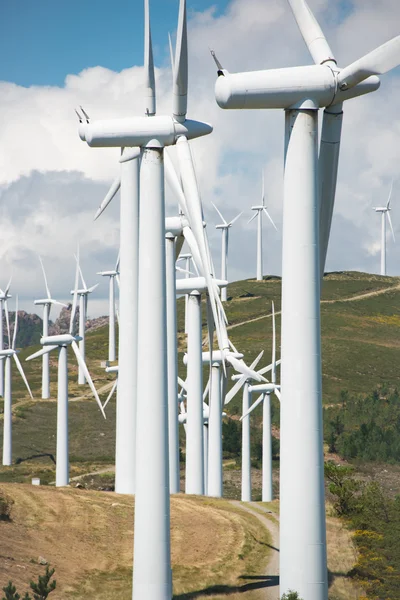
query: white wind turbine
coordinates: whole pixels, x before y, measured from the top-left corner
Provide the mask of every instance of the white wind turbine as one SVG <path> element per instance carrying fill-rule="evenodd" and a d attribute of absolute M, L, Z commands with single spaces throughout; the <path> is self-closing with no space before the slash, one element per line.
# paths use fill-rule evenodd
<path fill-rule="evenodd" d="M 256 278 L 259 282 L 263 280 L 263 256 L 262 233 L 262 219 L 263 213 L 266 215 L 277 232 L 277 228 L 270 215 L 269 214 L 265 205 L 265 195 L 264 176 L 264 172 L 262 175 L 262 201 L 261 205 L 253 206 L 252 210 L 256 211 L 255 213 L 248 222 L 249 223 L 257 217 L 257 259 Z"/>
<path fill-rule="evenodd" d="M 379 213 L 381 213 L 381 264 L 380 275 L 386 275 L 386 218 L 388 220 L 392 235 L 394 241 L 395 241 L 395 237 L 391 219 L 389 210 L 391 210 L 390 205 L 392 193 L 393 186 L 393 182 L 392 182 L 386 206 L 382 207 L 374 207 L 374 210 Z"/>
<path fill-rule="evenodd" d="M 272 303 L 273 334 L 272 355 L 271 383 L 249 386 L 249 394 L 257 392 L 261 393 L 259 397 L 249 409 L 241 416 L 241 421 L 247 418 L 252 411 L 262 402 L 263 404 L 263 425 L 262 448 L 262 502 L 270 502 L 273 498 L 272 473 L 272 447 L 271 424 L 271 404 L 270 397 L 273 392 L 280 401 L 280 386 L 276 384 L 276 337 L 275 318 L 274 303 Z"/>
<path fill-rule="evenodd" d="M 15 349 L 18 326 L 18 297 L 17 295 L 16 302 L 14 329 L 12 342 L 10 346 L 10 333 L 7 304 L 5 308 L 8 332 L 8 340 L 9 348 L 0 350 L 0 358 L 1 362 L 5 361 L 5 379 L 4 402 L 3 448 L 3 465 L 9 466 L 12 462 L 12 371 L 11 367 L 13 358 L 30 396 L 33 399 L 32 393 L 17 354 L 19 351 Z"/>
<path fill-rule="evenodd" d="M 80 265 L 79 253 L 75 258 L 77 262 L 77 265 L 83 287 L 77 290 L 72 290 L 71 293 L 73 295 L 77 294 L 79 297 L 79 347 L 80 353 L 85 361 L 85 330 L 87 317 L 88 295 L 91 293 L 97 288 L 99 284 L 89 287 L 86 285 Z M 81 364 L 79 364 L 78 377 L 78 383 L 83 386 L 86 383 L 85 370 Z"/>
<path fill-rule="evenodd" d="M 95 387 L 92 380 L 84 359 L 80 351 L 77 343 L 81 340 L 80 336 L 73 336 L 74 320 L 77 302 L 79 270 L 79 263 L 77 260 L 77 265 L 75 283 L 75 288 L 70 321 L 69 333 L 65 334 L 42 337 L 40 342 L 44 347 L 37 352 L 29 356 L 26 360 L 31 360 L 50 352 L 58 348 L 58 371 L 57 394 L 57 424 L 56 447 L 56 487 L 69 485 L 69 450 L 68 427 L 68 346 L 71 346 L 77 360 L 79 366 L 81 367 L 104 418 L 105 414 Z"/>
<path fill-rule="evenodd" d="M 136 163 L 137 169 L 130 179 L 129 201 L 136 206 L 139 163 L 133 158 L 132 147 L 140 148 L 140 210 L 135 214 L 140 215 L 140 229 L 135 227 L 134 236 L 139 230 L 139 252 L 134 248 L 133 261 L 139 257 L 137 328 L 137 380 L 129 392 L 132 409 L 126 424 L 131 438 L 136 434 L 136 445 L 140 450 L 140 460 L 136 460 L 133 600 L 169 600 L 172 595 L 170 544 L 170 512 L 168 462 L 168 417 L 167 394 L 165 238 L 164 147 L 177 144 L 183 184 L 189 214 L 185 210 L 200 250 L 215 320 L 219 322 L 212 276 L 206 267 L 208 259 L 196 178 L 188 140 L 212 133 L 212 127 L 207 124 L 186 119 L 188 76 L 186 0 L 180 0 L 176 51 L 173 69 L 173 110 L 171 116 L 156 116 L 154 67 L 152 53 L 148 0 L 145 3 L 145 34 L 146 116 L 93 122 L 81 117 L 79 129 L 80 137 L 93 147 L 125 147 L 121 160 Z M 121 300 L 124 293 L 124 270 L 132 268 L 132 255 L 127 257 L 121 240 Z M 119 390 L 122 383 L 123 369 L 121 351 L 119 362 Z M 124 196 L 125 175 L 121 173 L 121 191 Z M 148 423 L 149 410 L 153 417 L 149 428 Z M 155 383 L 151 390 L 148 385 L 149 379 Z M 127 367 L 132 370 L 133 360 Z M 129 310 L 136 310 L 131 303 Z M 124 202 L 121 198 L 121 214 Z M 121 302 L 121 323 L 123 318 Z"/>
<path fill-rule="evenodd" d="M 4 336 L 3 319 L 3 315 L 5 314 L 8 327 L 9 327 L 8 320 L 7 299 L 12 297 L 9 293 L 11 282 L 11 277 L 4 291 L 0 288 L 0 351 L 2 351 L 4 347 Z M 4 396 L 4 366 L 2 363 L 0 366 L 0 396 Z"/>
<path fill-rule="evenodd" d="M 223 216 L 217 207 L 213 202 L 212 204 L 220 217 L 223 223 L 218 225 L 216 225 L 216 229 L 220 229 L 222 232 L 222 240 L 221 263 L 221 280 L 227 280 L 228 253 L 229 235 L 229 230 L 232 226 L 239 218 L 243 214 L 242 212 L 233 219 L 228 223 Z M 221 291 L 221 301 L 224 302 L 227 300 L 227 287 L 224 287 Z"/>
<path fill-rule="evenodd" d="M 105 277 L 109 277 L 109 345 L 108 360 L 113 363 L 116 359 L 116 351 L 115 328 L 116 309 L 115 302 L 115 282 L 118 277 L 119 273 L 119 260 L 120 262 L 119 255 L 114 270 L 98 272 L 97 274 Z"/>
<path fill-rule="evenodd" d="M 377 90 L 380 84 L 377 75 L 395 68 L 400 62 L 400 35 L 343 69 L 339 67 L 320 27 L 304 0 L 288 0 L 299 27 L 316 65 L 235 74 L 231 76 L 216 59 L 219 75 L 216 85 L 216 100 L 222 108 L 241 109 L 282 109 L 286 110 L 283 212 L 282 322 L 282 374 L 280 477 L 280 596 L 292 589 L 308 600 L 326 600 L 328 593 L 326 550 L 326 531 L 324 501 L 320 331 L 320 279 L 324 269 L 334 203 L 342 123 L 342 104 L 345 100 Z M 320 152 L 318 157 L 318 111 L 324 107 Z"/>
<path fill-rule="evenodd" d="M 48 336 L 48 330 L 51 307 L 53 304 L 67 307 L 67 305 L 56 300 L 52 299 L 42 259 L 39 255 L 39 259 L 41 266 L 45 283 L 47 297 L 43 299 L 34 300 L 34 304 L 43 306 L 43 337 Z M 49 354 L 44 354 L 42 358 L 42 399 L 46 399 L 50 398 L 50 382 L 49 359 Z"/>

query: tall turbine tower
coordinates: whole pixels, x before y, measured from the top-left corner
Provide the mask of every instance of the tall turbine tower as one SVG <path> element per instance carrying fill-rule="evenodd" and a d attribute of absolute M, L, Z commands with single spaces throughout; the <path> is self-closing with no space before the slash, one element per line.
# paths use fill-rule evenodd
<path fill-rule="evenodd" d="M 265 193 L 264 178 L 264 174 L 262 174 L 262 201 L 261 205 L 255 206 L 252 207 L 252 210 L 256 211 L 252 218 L 247 222 L 249 223 L 257 217 L 257 273 L 256 278 L 259 282 L 263 280 L 263 258 L 262 235 L 262 217 L 264 212 L 270 221 L 277 232 L 277 228 L 267 210 L 265 203 Z"/>
<path fill-rule="evenodd" d="M 0 287 L 0 351 L 2 351 L 4 347 L 4 339 L 3 318 L 3 314 L 5 314 L 8 328 L 9 328 L 8 315 L 7 303 L 7 299 L 13 297 L 9 294 L 9 290 L 11 283 L 11 277 L 4 292 Z M 4 396 L 4 365 L 2 362 L 0 365 L 0 396 Z"/>
<path fill-rule="evenodd" d="M 216 229 L 220 229 L 222 233 L 222 241 L 221 264 L 221 280 L 227 280 L 228 252 L 229 234 L 229 230 L 232 226 L 239 218 L 242 214 L 242 212 L 238 215 L 232 220 L 228 223 L 224 218 L 219 210 L 216 205 L 212 203 L 215 209 L 223 222 L 222 224 L 216 225 Z M 227 287 L 223 287 L 221 291 L 221 299 L 224 303 L 227 299 Z"/>
<path fill-rule="evenodd" d="M 283 209 L 282 320 L 282 368 L 280 509 L 281 513 L 280 542 L 280 596 L 292 589 L 308 600 L 327 600 L 328 590 L 323 465 L 320 317 L 320 280 L 324 265 L 334 202 L 342 118 L 342 104 L 345 100 L 377 90 L 380 83 L 375 75 L 389 71 L 400 64 L 400 35 L 343 69 L 339 68 L 324 35 L 305 0 L 288 0 L 302 34 L 316 65 L 242 73 L 230 75 L 216 59 L 219 75 L 216 85 L 216 99 L 222 109 L 285 109 L 285 153 Z M 318 111 L 321 107 L 325 109 L 322 129 L 320 153 L 318 157 Z"/>
<path fill-rule="evenodd" d="M 380 275 L 386 275 L 386 218 L 388 220 L 392 235 L 394 241 L 395 241 L 395 237 L 391 219 L 389 211 L 391 210 L 390 206 L 393 184 L 392 182 L 388 199 L 386 206 L 382 207 L 374 207 L 374 210 L 379 213 L 381 213 L 381 264 Z"/>
<path fill-rule="evenodd" d="M 116 315 L 115 308 L 115 281 L 119 274 L 119 256 L 114 270 L 98 272 L 97 274 L 105 277 L 109 277 L 109 345 L 108 360 L 113 363 L 116 359 L 116 352 L 115 329 L 115 319 Z"/>
<path fill-rule="evenodd" d="M 51 296 L 44 267 L 41 257 L 39 255 L 39 259 L 41 266 L 45 283 L 47 297 L 43 299 L 34 300 L 34 304 L 43 306 L 43 335 L 44 337 L 48 336 L 48 330 L 51 307 L 54 304 L 66 307 L 68 306 L 51 298 Z M 49 354 L 44 354 L 42 358 L 42 399 L 46 399 L 50 398 L 50 382 L 49 359 Z"/>

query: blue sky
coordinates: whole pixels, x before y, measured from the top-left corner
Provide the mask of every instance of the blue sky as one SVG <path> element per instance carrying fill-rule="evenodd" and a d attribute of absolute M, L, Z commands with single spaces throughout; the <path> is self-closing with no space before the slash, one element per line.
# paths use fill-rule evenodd
<path fill-rule="evenodd" d="M 23 86 L 38 85 L 62 85 L 66 74 L 75 74 L 86 68 L 99 65 L 118 71 L 133 65 L 143 65 L 143 37 L 137 37 L 142 28 L 137 26 L 137 21 L 143 22 L 143 0 L 120 0 L 114 3 L 109 0 L 0 0 L 0 53 L 3 58 L 0 62 L 0 80 L 11 81 Z M 165 61 L 164 53 L 167 43 L 167 33 L 175 31 L 177 20 L 178 0 L 152 0 L 150 4 L 152 23 L 152 31 L 156 63 Z M 187 11 L 203 11 L 215 4 L 218 12 L 223 11 L 229 0 L 189 0 Z"/>

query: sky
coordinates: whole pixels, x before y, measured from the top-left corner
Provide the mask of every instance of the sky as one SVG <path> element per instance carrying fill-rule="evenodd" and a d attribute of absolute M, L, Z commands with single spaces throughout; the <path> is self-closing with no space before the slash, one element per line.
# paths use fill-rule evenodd
<path fill-rule="evenodd" d="M 44 297 L 44 286 L 37 254 L 43 257 L 52 294 L 59 300 L 68 300 L 74 277 L 74 252 L 79 241 L 84 276 L 89 286 L 99 281 L 96 272 L 114 267 L 117 258 L 119 239 L 119 197 L 115 198 L 101 218 L 93 223 L 93 217 L 118 170 L 118 151 L 114 149 L 92 149 L 78 139 L 75 106 L 82 105 L 93 119 L 143 114 L 143 1 L 122 0 L 114 4 L 104 0 L 57 2 L 50 0 L 1 0 L 0 47 L 3 58 L 0 65 L 0 287 L 13 275 L 12 293 L 20 295 L 19 307 L 32 313 L 34 298 Z M 214 262 L 219 274 L 221 238 L 215 227 L 219 219 L 210 202 L 216 203 L 227 220 L 244 211 L 230 233 L 229 280 L 235 280 L 255 276 L 256 222 L 249 223 L 251 206 L 260 202 L 262 171 L 265 176 L 267 206 L 279 232 L 264 220 L 264 274 L 281 274 L 283 134 L 284 122 L 283 111 L 222 111 L 216 104 L 214 94 L 216 71 L 208 50 L 213 47 L 223 65 L 231 72 L 311 64 L 311 60 L 285 0 L 187 0 L 189 20 L 189 117 L 213 123 L 214 133 L 192 143 Z M 373 94 L 347 102 L 345 109 L 336 203 L 326 269 L 380 272 L 380 218 L 372 209 L 386 201 L 393 178 L 392 220 L 396 235 L 400 238 L 400 183 L 397 179 L 400 160 L 400 119 L 397 108 L 400 89 L 400 67 L 381 77 L 381 88 Z M 399 33 L 400 3 L 396 0 L 309 0 L 341 68 Z M 168 42 L 168 31 L 174 40 L 179 0 L 150 0 L 156 75 L 158 114 L 171 114 L 171 75 Z M 102 280 L 90 300 L 88 310 L 91 317 L 107 313 L 107 284 Z M 388 233 L 387 250 L 388 275 L 400 275 L 400 240 L 394 244 Z M 176 201 L 167 188 L 167 215 L 177 214 Z"/>

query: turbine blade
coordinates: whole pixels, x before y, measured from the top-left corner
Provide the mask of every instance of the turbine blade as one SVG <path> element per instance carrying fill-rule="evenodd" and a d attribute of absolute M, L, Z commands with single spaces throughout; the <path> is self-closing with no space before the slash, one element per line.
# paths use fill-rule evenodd
<path fill-rule="evenodd" d="M 117 261 L 115 267 L 115 272 L 117 273 L 119 272 L 120 262 L 120 250 L 118 253 Z"/>
<path fill-rule="evenodd" d="M 336 62 L 332 51 L 317 21 L 305 0 L 288 0 L 302 36 L 315 63 L 320 64 L 330 60 Z"/>
<path fill-rule="evenodd" d="M 23 380 L 31 398 L 33 399 L 33 396 L 28 382 L 24 372 L 20 361 L 17 354 L 13 354 L 13 357 L 17 366 L 19 372 Z"/>
<path fill-rule="evenodd" d="M 217 207 L 212 201 L 211 203 L 217 212 L 221 219 L 225 225 L 228 225 L 227 221 L 226 221 Z"/>
<path fill-rule="evenodd" d="M 264 379 L 255 371 L 251 369 L 245 365 L 244 361 L 238 359 L 227 353 L 226 359 L 234 368 L 238 373 L 241 373 L 246 376 L 246 379 L 253 379 L 260 382 Z"/>
<path fill-rule="evenodd" d="M 166 150 L 164 153 L 164 158 L 165 172 L 166 180 L 171 190 L 176 197 L 178 201 L 179 206 L 186 218 L 188 218 L 188 213 L 185 196 L 180 182 L 174 166 L 170 157 Z"/>
<path fill-rule="evenodd" d="M 200 253 L 193 231 L 187 226 L 183 228 L 183 236 L 189 247 L 192 255 L 192 259 L 197 275 L 203 274 L 204 270 L 202 266 L 202 262 L 201 260 Z"/>
<path fill-rule="evenodd" d="M 278 230 L 275 224 L 269 214 L 266 208 L 264 206 L 263 210 L 266 215 L 272 224 L 276 231 L 278 231 Z"/>
<path fill-rule="evenodd" d="M 262 171 L 262 205 L 264 208 L 265 204 L 265 186 L 264 175 L 264 171 Z"/>
<path fill-rule="evenodd" d="M 187 391 L 187 386 L 185 381 L 183 381 L 178 375 L 178 382 L 182 389 L 186 391 Z"/>
<path fill-rule="evenodd" d="M 210 381 L 211 375 L 207 382 L 206 387 L 203 393 L 203 404 L 209 393 L 210 387 Z M 209 372 L 211 373 L 211 371 Z"/>
<path fill-rule="evenodd" d="M 59 305 L 66 308 L 68 307 L 68 305 L 64 303 L 58 301 L 52 300 L 51 304 L 50 302 L 50 308 L 52 304 L 57 305 Z M 50 313 L 50 310 L 49 311 Z"/>
<path fill-rule="evenodd" d="M 10 349 L 11 345 L 10 329 L 9 316 L 8 307 L 7 298 L 7 294 L 4 303 L 5 314 L 7 327 L 8 341 L 8 346 Z"/>
<path fill-rule="evenodd" d="M 79 348 L 75 340 L 74 340 L 71 345 L 74 352 L 76 356 L 78 363 L 82 370 L 87 380 L 98 405 L 103 416 L 106 420 L 106 416 L 102 405 L 96 389 L 93 382 L 86 364 L 84 359 L 79 350 Z"/>
<path fill-rule="evenodd" d="M 76 269 L 74 286 L 74 290 L 73 301 L 71 310 L 70 325 L 69 332 L 72 336 L 73 332 L 73 329 L 76 309 L 77 303 L 77 293 L 79 278 L 79 245 L 77 251 Z"/>
<path fill-rule="evenodd" d="M 244 384 L 246 380 L 246 376 L 242 376 L 235 384 L 231 389 L 226 395 L 225 400 L 225 404 L 228 404 L 238 392 Z M 259 354 L 250 366 L 250 369 L 255 369 L 261 359 L 263 355 L 264 351 L 261 351 Z"/>
<path fill-rule="evenodd" d="M 173 80 L 174 82 L 174 59 L 172 43 L 171 36 L 169 32 L 168 33 L 169 46 L 170 56 L 171 66 L 172 72 Z"/>
<path fill-rule="evenodd" d="M 141 152 L 139 147 L 124 147 L 119 160 L 119 163 L 124 163 L 137 159 L 140 155 Z"/>
<path fill-rule="evenodd" d="M 83 275 L 82 270 L 80 265 L 80 261 L 79 250 L 78 248 L 78 252 L 76 256 L 75 256 L 77 263 L 81 279 L 84 289 L 86 290 L 88 289 L 85 281 Z"/>
<path fill-rule="evenodd" d="M 387 210 L 386 214 L 392 234 L 393 240 L 395 243 L 395 236 L 394 232 L 390 215 L 390 214 Z"/>
<path fill-rule="evenodd" d="M 186 0 L 180 0 L 176 48 L 174 64 L 173 99 L 173 116 L 177 121 L 182 122 L 185 120 L 187 111 L 188 73 L 188 56 L 187 35 Z"/>
<path fill-rule="evenodd" d="M 5 292 L 5 296 L 7 297 L 10 287 L 11 286 L 12 276 L 11 276 L 6 287 Z"/>
<path fill-rule="evenodd" d="M 49 299 L 51 299 L 51 294 L 48 285 L 48 283 L 44 267 L 43 262 L 40 256 L 39 255 L 39 259 L 41 266 L 44 278 L 46 290 L 48 300 Z"/>
<path fill-rule="evenodd" d="M 219 316 L 217 306 L 211 273 L 212 273 L 203 225 L 202 208 L 198 189 L 193 161 L 188 140 L 182 135 L 178 140 L 176 144 L 184 192 L 189 212 L 189 219 L 193 233 L 197 243 L 201 259 L 201 264 L 206 282 L 211 304 L 214 321 L 220 350 L 223 351 L 224 347 Z"/>
<path fill-rule="evenodd" d="M 156 112 L 155 78 L 154 71 L 154 66 L 152 44 L 150 20 L 149 0 L 145 0 L 144 9 L 144 59 L 145 81 L 145 85 L 146 89 L 145 94 L 145 112 L 149 115 L 154 115 Z"/>
<path fill-rule="evenodd" d="M 111 186 L 100 206 L 95 215 L 94 220 L 96 220 L 102 214 L 119 190 L 121 185 L 121 178 L 120 173 L 114 181 Z"/>
<path fill-rule="evenodd" d="M 245 418 L 262 402 L 264 398 L 264 394 L 262 393 L 249 409 L 244 413 L 240 419 L 240 421 L 241 421 Z"/>
<path fill-rule="evenodd" d="M 100 284 L 96 284 L 92 286 L 93 287 L 88 288 L 88 292 L 90 292 L 90 293 L 94 291 L 98 286 Z"/>
<path fill-rule="evenodd" d="M 251 223 L 258 215 L 258 211 L 259 213 L 258 209 L 255 213 L 250 219 L 247 224 Z"/>
<path fill-rule="evenodd" d="M 49 353 L 59 347 L 56 345 L 53 345 L 49 346 L 45 346 L 40 350 L 29 356 L 24 360 L 28 361 L 37 358 L 44 355 L 45 354 Z"/>
<path fill-rule="evenodd" d="M 105 409 L 109 401 L 113 395 L 117 387 L 118 383 L 118 378 L 117 378 L 114 383 L 108 396 L 103 406 L 103 409 Z"/>
<path fill-rule="evenodd" d="M 15 316 L 14 327 L 12 343 L 12 349 L 15 350 L 15 346 L 17 333 L 18 327 L 18 294 L 16 297 L 16 301 Z"/>
<path fill-rule="evenodd" d="M 393 184 L 393 178 L 392 180 L 390 190 L 387 203 L 386 208 L 389 209 L 390 207 L 390 203 L 392 194 Z"/>
<path fill-rule="evenodd" d="M 237 215 L 234 219 L 230 221 L 229 225 L 232 226 L 240 217 L 243 213 L 243 211 Z"/>
<path fill-rule="evenodd" d="M 279 400 L 280 402 L 281 400 L 281 394 L 280 390 L 276 387 L 275 386 L 274 392 L 277 397 Z"/>
<path fill-rule="evenodd" d="M 370 76 L 385 73 L 400 65 L 400 35 L 393 38 L 387 42 L 343 69 L 338 76 L 338 84 L 341 89 L 348 89 L 353 87 Z"/>
<path fill-rule="evenodd" d="M 271 364 L 259 370 L 258 373 L 261 375 L 263 375 L 270 371 L 272 371 L 273 365 Z M 280 359 L 276 361 L 275 364 L 277 366 L 281 364 L 281 359 Z"/>

